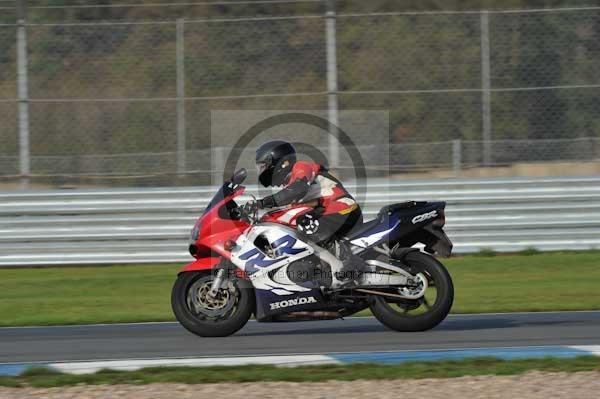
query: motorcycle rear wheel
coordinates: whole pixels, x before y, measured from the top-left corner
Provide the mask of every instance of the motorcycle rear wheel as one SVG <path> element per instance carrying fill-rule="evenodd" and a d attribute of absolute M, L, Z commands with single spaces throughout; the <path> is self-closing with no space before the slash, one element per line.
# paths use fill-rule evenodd
<path fill-rule="evenodd" d="M 207 294 L 214 276 L 209 270 L 207 272 L 186 272 L 179 275 L 172 289 L 171 301 L 173 313 L 182 326 L 194 334 L 204 337 L 221 337 L 228 336 L 238 331 L 247 323 L 255 308 L 254 292 L 250 283 L 244 279 L 227 280 L 227 289 L 221 289 L 216 299 Z"/>
<path fill-rule="evenodd" d="M 401 332 L 411 332 L 424 331 L 434 328 L 444 320 L 450 312 L 454 298 L 454 289 L 452 280 L 446 268 L 434 257 L 420 252 L 411 252 L 404 257 L 402 264 L 406 265 L 409 272 L 414 275 L 420 273 L 427 278 L 429 287 L 422 298 L 412 300 L 398 300 L 390 297 L 378 296 L 373 296 L 370 304 L 370 308 L 376 319 L 389 328 Z M 436 296 L 434 302 L 428 302 L 428 294 L 434 291 Z"/>

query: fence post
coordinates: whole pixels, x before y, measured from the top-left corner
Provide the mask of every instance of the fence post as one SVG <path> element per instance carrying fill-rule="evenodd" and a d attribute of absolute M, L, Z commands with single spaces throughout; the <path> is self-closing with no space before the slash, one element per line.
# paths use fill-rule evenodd
<path fill-rule="evenodd" d="M 338 89 L 337 76 L 337 62 L 336 25 L 335 0 L 327 0 L 326 23 L 326 46 L 327 68 L 328 113 L 328 119 L 330 123 L 336 127 L 338 126 L 338 104 L 337 93 Z M 329 165 L 333 170 L 339 166 L 339 147 L 336 128 L 331 128 L 328 137 Z"/>
<path fill-rule="evenodd" d="M 492 137 L 491 114 L 491 97 L 490 52 L 489 23 L 489 11 L 483 11 L 480 13 L 481 25 L 481 63 L 482 85 L 482 116 L 483 138 L 483 162 L 486 167 L 492 165 L 492 156 L 491 141 Z"/>
<path fill-rule="evenodd" d="M 462 144 L 461 139 L 456 139 L 452 141 L 452 155 L 453 171 L 455 176 L 459 176 L 460 174 L 462 162 Z"/>
<path fill-rule="evenodd" d="M 186 132 L 185 109 L 185 58 L 184 35 L 184 18 L 178 18 L 176 24 L 176 50 L 177 98 L 177 172 L 180 176 L 186 173 Z"/>
<path fill-rule="evenodd" d="M 17 32 L 17 75 L 18 97 L 19 147 L 19 155 L 21 182 L 21 188 L 29 188 L 31 167 L 30 164 L 30 141 L 29 118 L 28 70 L 27 40 L 26 31 L 27 10 L 26 9 L 26 0 L 18 0 L 17 5 L 17 15 L 18 19 Z"/>

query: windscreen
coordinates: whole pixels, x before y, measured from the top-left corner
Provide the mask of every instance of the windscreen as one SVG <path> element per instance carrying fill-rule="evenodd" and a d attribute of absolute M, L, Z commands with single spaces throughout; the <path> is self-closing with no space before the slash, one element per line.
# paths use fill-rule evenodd
<path fill-rule="evenodd" d="M 221 202 L 224 198 L 233 194 L 234 190 L 231 184 L 232 183 L 226 182 L 221 187 L 209 203 L 206 208 L 204 212 L 205 213 L 212 209 L 214 207 Z"/>

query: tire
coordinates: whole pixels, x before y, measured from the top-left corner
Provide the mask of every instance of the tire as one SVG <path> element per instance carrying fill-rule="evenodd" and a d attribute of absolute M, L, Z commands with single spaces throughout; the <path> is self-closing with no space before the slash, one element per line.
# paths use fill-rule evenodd
<path fill-rule="evenodd" d="M 248 321 L 255 309 L 254 291 L 249 281 L 242 279 L 228 280 L 228 289 L 221 290 L 220 294 L 224 296 L 224 291 L 227 291 L 227 300 L 223 299 L 224 305 L 220 303 L 212 308 L 207 304 L 208 299 L 205 295 L 201 301 L 200 291 L 205 291 L 207 286 L 210 287 L 210 283 L 213 279 L 212 272 L 186 272 L 179 275 L 172 289 L 171 302 L 173 313 L 182 326 L 192 333 L 204 337 L 222 337 L 231 335 L 241 329 Z M 203 306 L 204 302 L 208 305 Z"/>
<path fill-rule="evenodd" d="M 401 332 L 411 332 L 424 331 L 434 328 L 444 320 L 450 312 L 454 298 L 454 289 L 452 280 L 446 268 L 435 258 L 427 254 L 419 252 L 409 252 L 403 259 L 402 264 L 407 266 L 411 274 L 422 273 L 435 283 L 436 300 L 423 314 L 411 315 L 404 313 L 409 308 L 417 309 L 424 304 L 424 299 L 412 300 L 403 300 L 400 304 L 395 302 L 388 297 L 376 296 L 371 297 L 370 309 L 377 320 L 389 328 Z"/>

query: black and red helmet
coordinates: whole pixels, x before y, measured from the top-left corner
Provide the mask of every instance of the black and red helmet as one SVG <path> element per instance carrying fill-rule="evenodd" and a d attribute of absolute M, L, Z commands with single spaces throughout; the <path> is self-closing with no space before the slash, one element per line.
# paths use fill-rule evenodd
<path fill-rule="evenodd" d="M 296 150 L 292 144 L 286 141 L 280 140 L 273 140 L 265 143 L 256 149 L 256 164 L 258 172 L 258 177 L 261 184 L 266 187 L 283 185 L 291 172 L 293 166 L 297 159 L 296 154 Z"/>

